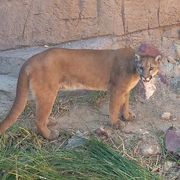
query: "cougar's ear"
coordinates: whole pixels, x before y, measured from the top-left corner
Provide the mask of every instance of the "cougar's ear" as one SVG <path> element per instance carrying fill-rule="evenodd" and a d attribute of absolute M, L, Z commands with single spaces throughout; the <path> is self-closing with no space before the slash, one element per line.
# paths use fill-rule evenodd
<path fill-rule="evenodd" d="M 159 55 L 155 57 L 155 61 L 157 62 L 161 62 L 159 61 L 163 58 L 161 57 L 163 56 Z"/>
<path fill-rule="evenodd" d="M 135 62 L 139 62 L 141 58 L 140 59 L 140 55 L 136 54 L 135 55 Z"/>

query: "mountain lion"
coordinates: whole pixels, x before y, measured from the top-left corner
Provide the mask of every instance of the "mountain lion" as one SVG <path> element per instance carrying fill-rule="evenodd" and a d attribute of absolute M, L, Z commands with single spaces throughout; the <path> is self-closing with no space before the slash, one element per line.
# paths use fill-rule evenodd
<path fill-rule="evenodd" d="M 116 50 L 78 50 L 68 49 L 52 48 L 35 55 L 25 62 L 20 71 L 17 86 L 16 97 L 13 105 L 5 120 L 0 123 L 0 135 L 15 122 L 24 109 L 27 101 L 28 91 L 30 89 L 35 98 L 36 106 L 36 123 L 38 132 L 45 138 L 49 139 L 53 139 L 57 138 L 58 134 L 48 128 L 48 118 L 51 112 L 56 97 L 59 90 L 65 89 L 77 89 L 100 90 L 104 91 L 109 89 L 110 95 L 109 111 L 111 120 L 113 126 L 118 127 L 119 125 L 119 112 L 125 120 L 131 120 L 135 117 L 129 110 L 129 93 L 137 84 L 140 79 L 143 81 L 150 81 L 152 77 L 156 75 L 158 71 L 158 67 L 160 56 L 156 56 L 156 57 L 137 55 L 133 49 L 129 48 L 124 48 Z"/>

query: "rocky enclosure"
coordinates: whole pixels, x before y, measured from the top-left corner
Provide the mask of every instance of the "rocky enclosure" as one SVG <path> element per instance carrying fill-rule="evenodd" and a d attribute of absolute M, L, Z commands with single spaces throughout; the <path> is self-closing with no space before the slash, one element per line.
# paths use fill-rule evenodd
<path fill-rule="evenodd" d="M 25 46 L 29 46 L 49 44 L 57 44 L 69 41 L 108 35 L 119 38 L 122 45 L 144 41 L 158 42 L 155 41 L 160 38 L 165 41 L 169 38 L 174 38 L 178 36 L 174 30 L 175 27 L 179 28 L 180 22 L 180 5 L 179 0 L 113 0 L 60 0 L 56 1 L 42 0 L 18 0 L 14 1 L 10 0 L 0 0 L 0 50 L 20 47 Z M 162 44 L 158 44 L 159 47 Z"/>

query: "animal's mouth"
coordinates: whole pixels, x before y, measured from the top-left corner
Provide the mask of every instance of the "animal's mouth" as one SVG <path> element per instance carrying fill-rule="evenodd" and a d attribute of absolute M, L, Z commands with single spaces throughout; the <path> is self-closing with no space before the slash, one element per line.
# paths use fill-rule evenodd
<path fill-rule="evenodd" d="M 141 80 L 144 82 L 150 82 L 152 78 L 152 76 L 146 77 L 141 76 Z"/>

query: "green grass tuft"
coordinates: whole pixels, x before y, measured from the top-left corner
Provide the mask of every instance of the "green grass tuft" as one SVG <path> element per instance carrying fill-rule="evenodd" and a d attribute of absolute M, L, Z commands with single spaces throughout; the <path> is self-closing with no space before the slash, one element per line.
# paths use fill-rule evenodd
<path fill-rule="evenodd" d="M 124 180 L 139 179 L 160 179 L 159 177 L 153 174 L 133 161 L 128 160 L 128 159 L 112 149 L 107 145 L 99 141 L 95 140 L 89 140 L 84 147 L 74 150 L 69 150 L 61 148 L 55 148 L 51 146 L 46 146 L 47 142 L 33 133 L 25 129 L 21 128 L 18 130 L 16 129 L 12 134 L 8 133 L 0 137 L 0 179 L 5 180 L 14 180 L 12 179 L 21 180 L 48 179 L 48 180 L 63 179 L 108 179 L 120 179 Z"/>

